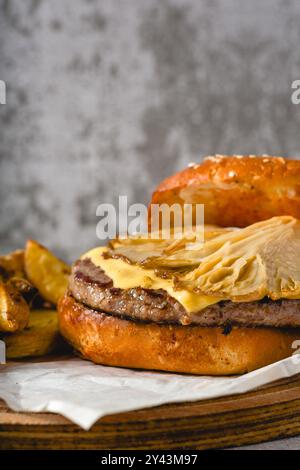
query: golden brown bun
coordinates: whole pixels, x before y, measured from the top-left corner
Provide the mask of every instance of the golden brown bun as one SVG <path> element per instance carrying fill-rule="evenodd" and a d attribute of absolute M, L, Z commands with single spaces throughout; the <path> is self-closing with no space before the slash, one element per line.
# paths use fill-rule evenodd
<path fill-rule="evenodd" d="M 96 363 L 107 365 L 133 368 L 150 369 L 206 375 L 221 375 L 238 374 L 253 370 L 284 358 L 292 354 L 293 350 L 291 346 L 292 342 L 300 337 L 300 330 L 284 330 L 272 328 L 234 328 L 229 335 L 224 335 L 221 328 L 177 326 L 140 323 L 122 319 L 92 310 L 79 303 L 67 293 L 61 300 L 58 307 L 60 330 L 62 334 L 82 356 Z"/>
<path fill-rule="evenodd" d="M 223 226 L 234 226 L 243 227 L 262 220 L 281 215 L 290 215 L 300 219 L 300 161 L 283 159 L 282 157 L 226 156 L 207 157 L 201 164 L 192 166 L 166 179 L 161 183 L 153 194 L 151 204 L 158 204 L 166 203 L 170 205 L 176 203 L 184 204 L 193 202 L 205 204 L 205 224 L 215 224 Z"/>

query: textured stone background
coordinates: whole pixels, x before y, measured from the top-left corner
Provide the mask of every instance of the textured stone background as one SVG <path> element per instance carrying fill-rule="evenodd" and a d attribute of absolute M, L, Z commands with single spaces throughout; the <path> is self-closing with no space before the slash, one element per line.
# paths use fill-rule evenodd
<path fill-rule="evenodd" d="M 100 202 L 116 202 L 118 194 L 127 194 L 131 202 L 146 202 L 155 185 L 165 176 L 208 153 L 267 153 L 300 156 L 299 126 L 300 122 L 300 106 L 290 104 L 291 82 L 300 77 L 300 3 L 296 0 L 253 0 L 249 3 L 238 0 L 89 0 L 0 0 L 0 78 L 8 82 L 7 104 L 0 107 L 0 244 L 3 249 L 21 246 L 27 237 L 34 237 L 70 259 L 96 243 L 95 228 L 97 221 L 95 210 Z"/>

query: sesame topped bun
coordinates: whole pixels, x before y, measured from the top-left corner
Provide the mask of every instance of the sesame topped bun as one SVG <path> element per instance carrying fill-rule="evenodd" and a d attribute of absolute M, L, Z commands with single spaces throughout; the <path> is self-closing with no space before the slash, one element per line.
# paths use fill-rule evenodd
<path fill-rule="evenodd" d="M 164 180 L 153 193 L 151 204 L 178 204 L 193 203 L 204 204 L 204 215 L 206 224 L 214 224 L 222 226 L 228 226 L 244 227 L 256 222 L 280 215 L 290 215 L 300 219 L 300 161 L 268 156 L 241 156 L 237 155 L 233 156 L 217 155 L 204 158 L 203 163 L 193 164 L 184 170 Z"/>

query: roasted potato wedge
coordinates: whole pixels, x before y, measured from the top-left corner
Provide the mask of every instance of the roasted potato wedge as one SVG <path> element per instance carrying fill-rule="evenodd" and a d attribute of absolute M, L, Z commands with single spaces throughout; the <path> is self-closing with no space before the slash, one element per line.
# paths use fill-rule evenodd
<path fill-rule="evenodd" d="M 21 330 L 28 324 L 29 318 L 29 307 L 22 295 L 14 286 L 9 283 L 0 282 L 0 331 L 7 332 L 13 332 Z"/>
<path fill-rule="evenodd" d="M 25 300 L 28 304 L 31 310 L 40 309 L 49 309 L 53 308 L 53 304 L 42 297 L 38 291 L 38 289 L 31 284 L 27 279 L 15 277 L 10 279 L 9 279 L 8 283 L 14 286 L 22 295 Z"/>
<path fill-rule="evenodd" d="M 67 264 L 60 260 L 47 249 L 33 240 L 29 240 L 26 245 L 25 252 L 25 271 L 28 279 L 38 290 L 41 296 L 53 304 L 56 305 L 59 299 L 64 293 L 68 284 L 68 279 L 70 272 L 70 268 Z"/>
<path fill-rule="evenodd" d="M 8 254 L 9 255 L 0 256 L 0 280 L 5 281 L 9 280 L 9 279 L 14 277 L 21 278 L 25 278 L 24 254 L 24 250 L 17 250 Z"/>
<path fill-rule="evenodd" d="M 65 344 L 62 338 L 59 334 L 58 327 L 57 312 L 54 310 L 35 310 L 30 313 L 29 325 L 23 331 L 9 335 L 5 335 L 3 339 L 6 344 L 6 357 L 9 359 L 13 359 L 34 356 L 42 356 L 47 354 L 63 352 L 65 348 Z"/>
<path fill-rule="evenodd" d="M 40 296 L 37 289 L 26 279 L 24 278 L 14 277 L 10 279 L 9 278 L 8 284 L 9 284 L 15 287 L 22 295 L 24 299 L 28 304 L 31 310 L 33 303 L 35 303 L 35 299 Z"/>
<path fill-rule="evenodd" d="M 26 279 L 25 267 L 24 262 L 24 250 L 17 250 L 15 251 L 3 256 L 0 256 L 0 281 L 7 283 L 11 285 L 17 289 L 22 295 L 28 304 L 31 304 L 31 301 L 38 293 L 37 289 Z"/>

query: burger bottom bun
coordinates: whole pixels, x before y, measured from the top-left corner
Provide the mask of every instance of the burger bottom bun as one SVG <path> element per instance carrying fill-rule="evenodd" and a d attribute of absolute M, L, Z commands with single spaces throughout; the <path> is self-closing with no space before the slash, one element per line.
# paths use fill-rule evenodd
<path fill-rule="evenodd" d="M 292 346 L 293 341 L 300 338 L 300 329 L 254 328 L 233 328 L 229 334 L 224 335 L 222 328 L 216 327 L 182 326 L 135 322 L 93 310 L 76 301 L 68 292 L 61 300 L 58 307 L 60 332 L 83 357 L 96 363 L 112 366 L 145 369 L 149 369 L 203 375 L 222 375 L 241 374 L 264 366 L 290 356 L 294 350 Z"/>

